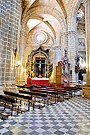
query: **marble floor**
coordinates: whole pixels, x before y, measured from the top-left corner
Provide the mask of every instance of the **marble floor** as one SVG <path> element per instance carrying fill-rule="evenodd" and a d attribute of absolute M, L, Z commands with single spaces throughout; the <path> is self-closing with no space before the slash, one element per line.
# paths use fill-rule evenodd
<path fill-rule="evenodd" d="M 90 135 L 90 99 L 86 99 L 79 96 L 77 96 L 67 100 L 66 100 L 63 102 L 59 102 L 55 104 L 51 105 L 49 105 L 41 109 L 35 109 L 33 112 L 32 107 L 30 111 L 25 113 L 26 114 L 22 114 L 16 115 L 15 113 L 12 117 L 8 117 L 8 118 L 4 120 L 0 119 L 0 135 Z"/>

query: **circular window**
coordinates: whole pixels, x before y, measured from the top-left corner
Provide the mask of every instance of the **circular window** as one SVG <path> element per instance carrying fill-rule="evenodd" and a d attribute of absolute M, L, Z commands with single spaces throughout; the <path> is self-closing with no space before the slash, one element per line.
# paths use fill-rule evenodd
<path fill-rule="evenodd" d="M 39 34 L 38 36 L 37 34 L 37 41 L 41 42 L 45 40 L 44 39 L 43 35 Z"/>
<path fill-rule="evenodd" d="M 38 44 L 44 44 L 47 40 L 47 34 L 44 32 L 38 32 L 40 33 L 36 33 L 34 37 L 34 41 Z"/>

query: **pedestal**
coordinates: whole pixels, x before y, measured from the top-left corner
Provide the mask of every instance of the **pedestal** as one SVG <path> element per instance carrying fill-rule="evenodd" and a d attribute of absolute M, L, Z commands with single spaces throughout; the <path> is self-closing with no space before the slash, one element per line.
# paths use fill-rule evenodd
<path fill-rule="evenodd" d="M 84 87 L 83 88 L 82 95 L 84 95 L 84 98 L 90 98 L 90 87 L 88 86 Z"/>

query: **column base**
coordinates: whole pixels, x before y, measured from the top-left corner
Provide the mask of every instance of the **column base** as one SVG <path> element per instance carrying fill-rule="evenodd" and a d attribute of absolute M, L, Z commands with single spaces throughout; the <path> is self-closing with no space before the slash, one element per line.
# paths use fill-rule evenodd
<path fill-rule="evenodd" d="M 85 98 L 90 98 L 90 87 L 86 86 L 87 87 L 83 87 L 82 96 L 83 94 Z"/>

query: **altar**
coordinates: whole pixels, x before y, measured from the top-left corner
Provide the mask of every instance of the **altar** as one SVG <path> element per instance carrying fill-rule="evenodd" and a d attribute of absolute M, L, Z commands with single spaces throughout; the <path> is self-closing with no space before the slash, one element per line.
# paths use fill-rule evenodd
<path fill-rule="evenodd" d="M 53 65 L 54 64 L 50 63 L 49 50 L 50 49 L 44 50 L 43 51 L 41 44 L 38 49 L 34 50 L 29 54 L 31 55 L 28 55 L 28 59 L 26 65 L 26 73 L 28 77 L 27 78 L 27 85 L 31 85 L 29 84 L 34 85 L 32 84 L 41 85 L 49 85 L 49 78 L 52 74 L 53 69 Z"/>
<path fill-rule="evenodd" d="M 49 78 L 38 78 L 34 77 L 36 78 L 31 78 L 31 85 L 35 84 L 38 85 L 49 85 Z"/>

